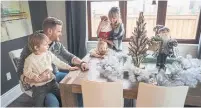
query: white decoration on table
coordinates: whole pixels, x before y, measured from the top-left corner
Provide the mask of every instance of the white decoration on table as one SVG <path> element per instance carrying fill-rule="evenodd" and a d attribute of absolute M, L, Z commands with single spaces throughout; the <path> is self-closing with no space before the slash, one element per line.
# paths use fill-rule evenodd
<path fill-rule="evenodd" d="M 178 57 L 172 64 L 168 64 L 166 65 L 167 67 L 166 72 L 162 70 L 158 72 L 156 66 L 146 63 L 144 64 L 146 68 L 142 69 L 138 68 L 133 65 L 131 57 L 126 54 L 122 52 L 118 52 L 118 53 L 112 50 L 110 50 L 110 51 L 106 57 L 98 63 L 98 66 L 97 70 L 100 71 L 100 75 L 111 81 L 115 81 L 119 79 L 124 79 L 124 74 L 127 73 L 129 81 L 133 83 L 140 82 L 150 83 L 159 85 L 160 86 L 180 86 L 185 85 L 191 87 L 196 87 L 198 81 L 201 82 L 201 60 L 196 59 L 191 56 L 192 55 L 187 55 L 186 58 L 182 57 Z"/>

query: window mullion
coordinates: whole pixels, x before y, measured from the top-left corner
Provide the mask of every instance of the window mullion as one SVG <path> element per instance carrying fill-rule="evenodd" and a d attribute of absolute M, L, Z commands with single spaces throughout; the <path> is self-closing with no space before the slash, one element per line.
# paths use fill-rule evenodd
<path fill-rule="evenodd" d="M 127 1 L 119 1 L 119 5 L 121 14 L 122 21 L 124 25 L 125 33 L 124 39 L 126 39 L 126 32 L 127 18 Z"/>
<path fill-rule="evenodd" d="M 167 8 L 167 1 L 158 1 L 158 5 L 157 16 L 157 20 L 156 18 L 157 22 L 156 20 L 156 25 L 165 25 L 166 16 Z"/>
<path fill-rule="evenodd" d="M 200 10 L 199 19 L 197 28 L 196 37 L 196 43 L 199 43 L 199 38 L 201 38 L 200 36 L 201 32 L 201 8 Z"/>

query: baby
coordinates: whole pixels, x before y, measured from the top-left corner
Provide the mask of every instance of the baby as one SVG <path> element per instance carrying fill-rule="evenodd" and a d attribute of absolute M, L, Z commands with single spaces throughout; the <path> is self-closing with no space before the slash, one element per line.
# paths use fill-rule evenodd
<path fill-rule="evenodd" d="M 108 47 L 107 42 L 100 40 L 99 39 L 97 46 L 98 47 L 94 49 L 90 52 L 90 56 L 93 57 L 100 58 L 104 58 L 105 55 L 107 55 L 108 49 Z"/>
<path fill-rule="evenodd" d="M 110 36 L 110 31 L 111 33 L 112 28 L 110 24 L 110 22 L 107 16 L 101 16 L 101 21 L 98 27 L 97 31 L 98 39 L 99 37 L 97 47 L 90 52 L 90 56 L 92 57 L 101 58 L 105 58 L 103 57 L 107 54 L 108 50 L 108 45 L 106 41 L 104 40 L 108 40 Z"/>

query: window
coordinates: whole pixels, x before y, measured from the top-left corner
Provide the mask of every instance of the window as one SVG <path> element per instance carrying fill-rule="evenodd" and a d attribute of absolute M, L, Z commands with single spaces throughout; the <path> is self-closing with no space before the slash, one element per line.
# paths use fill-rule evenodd
<path fill-rule="evenodd" d="M 154 33 L 153 28 L 154 28 L 156 24 L 157 12 L 157 5 L 152 5 L 152 0 L 135 0 L 133 1 L 127 1 L 127 21 L 126 34 L 126 38 L 130 38 L 131 35 L 132 37 L 132 32 L 134 32 L 134 27 L 136 27 L 136 21 L 139 16 L 139 13 L 142 12 L 143 12 L 146 24 L 147 36 L 150 37 L 154 35 Z"/>
<path fill-rule="evenodd" d="M 166 1 L 154 0 L 131 0 L 127 1 L 118 1 L 102 2 L 94 1 L 96 2 L 88 1 L 87 5 L 88 11 L 88 26 L 89 40 L 97 40 L 97 36 L 96 31 L 100 20 L 100 16 L 103 15 L 108 15 L 108 12 L 111 7 L 115 6 L 119 6 L 120 8 L 122 20 L 124 24 L 125 28 L 126 34 L 123 41 L 128 41 L 130 37 L 134 31 L 134 27 L 136 27 L 136 21 L 139 16 L 139 12 L 144 12 L 144 16 L 146 24 L 147 36 L 150 37 L 155 35 L 153 29 L 157 24 L 164 25 L 170 28 L 170 34 L 172 38 L 177 38 L 178 42 L 185 43 L 194 43 L 192 44 L 198 43 L 199 35 L 200 37 L 201 27 L 201 15 L 200 17 L 201 9 L 201 1 L 195 0 L 170 0 Z"/>
<path fill-rule="evenodd" d="M 181 1 L 169 0 L 168 0 L 167 4 L 167 8 L 166 17 L 165 25 L 170 28 L 170 32 L 172 37 L 178 39 L 188 40 L 189 39 L 194 39 L 196 38 L 196 34 L 198 25 L 199 17 L 201 6 L 201 1 L 186 0 L 182 0 L 182 4 Z"/>
<path fill-rule="evenodd" d="M 90 6 L 91 5 L 90 15 L 91 15 L 90 19 L 91 17 L 91 35 L 90 39 L 94 39 L 97 38 L 96 30 L 97 30 L 100 20 L 100 16 L 106 15 L 107 16 L 108 16 L 108 12 L 111 8 L 112 7 L 116 6 L 117 7 L 119 6 L 119 2 L 117 1 L 113 1 L 109 2 L 91 2 Z"/>

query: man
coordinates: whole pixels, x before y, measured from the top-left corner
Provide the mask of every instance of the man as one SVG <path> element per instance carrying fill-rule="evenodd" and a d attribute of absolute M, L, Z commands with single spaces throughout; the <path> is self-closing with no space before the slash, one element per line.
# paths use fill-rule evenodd
<path fill-rule="evenodd" d="M 88 70 L 88 66 L 87 63 L 81 60 L 77 57 L 67 51 L 63 45 L 59 42 L 60 38 L 61 34 L 62 36 L 61 30 L 62 32 L 62 21 L 58 20 L 57 18 L 51 17 L 47 17 L 43 22 L 42 28 L 43 26 L 43 31 L 39 31 L 39 32 L 43 32 L 49 39 L 50 40 L 49 45 L 49 50 L 57 56 L 60 56 L 67 61 L 72 64 L 80 66 L 81 70 L 85 71 Z M 20 78 L 22 81 L 23 82 L 29 83 L 30 82 L 39 82 L 32 79 L 28 79 L 27 77 L 23 76 L 24 60 L 25 62 L 26 57 L 28 57 L 31 53 L 27 44 L 23 49 L 22 53 L 21 54 L 19 63 L 18 68 L 18 74 Z M 44 102 L 44 106 L 50 107 L 53 106 L 58 106 L 59 102 L 58 96 L 54 96 L 53 94 L 48 94 L 45 99 Z M 55 65 L 51 65 L 53 66 L 53 73 L 55 73 L 56 78 L 57 82 L 59 82 L 65 77 L 66 73 L 58 72 L 58 70 Z M 48 80 L 48 75 L 46 74 L 41 74 L 40 77 L 42 82 Z M 48 72 L 43 72 L 46 73 Z"/>

